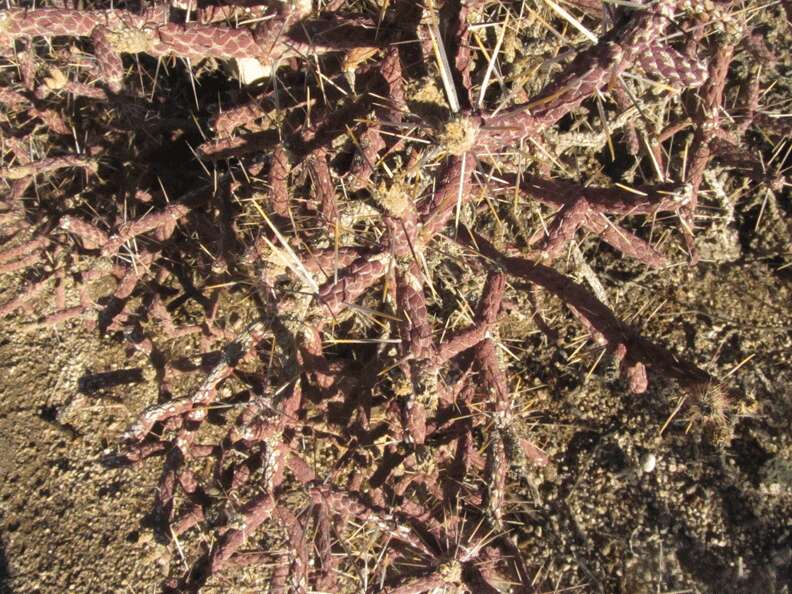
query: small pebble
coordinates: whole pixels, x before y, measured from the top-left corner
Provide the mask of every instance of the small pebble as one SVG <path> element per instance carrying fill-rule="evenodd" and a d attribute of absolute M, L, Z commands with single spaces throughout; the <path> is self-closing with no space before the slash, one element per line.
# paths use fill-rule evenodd
<path fill-rule="evenodd" d="M 641 462 L 641 466 L 643 471 L 649 473 L 655 470 L 657 460 L 655 454 L 651 453 L 647 453 L 642 457 Z"/>

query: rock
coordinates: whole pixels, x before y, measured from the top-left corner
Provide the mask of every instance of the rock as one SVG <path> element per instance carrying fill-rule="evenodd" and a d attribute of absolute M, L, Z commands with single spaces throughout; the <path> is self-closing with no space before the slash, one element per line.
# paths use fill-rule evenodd
<path fill-rule="evenodd" d="M 641 468 L 643 472 L 650 473 L 654 471 L 656 467 L 657 460 L 655 454 L 650 452 L 642 456 L 641 461 Z"/>

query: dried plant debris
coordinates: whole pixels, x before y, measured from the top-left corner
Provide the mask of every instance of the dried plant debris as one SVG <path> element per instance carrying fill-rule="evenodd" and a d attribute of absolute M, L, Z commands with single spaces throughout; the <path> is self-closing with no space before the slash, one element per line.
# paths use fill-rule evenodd
<path fill-rule="evenodd" d="M 575 451 L 556 451 L 529 420 L 548 401 L 545 384 L 595 386 L 597 377 L 620 382 L 630 399 L 649 399 L 627 474 L 631 486 L 663 466 L 651 451 L 666 434 L 727 449 L 741 413 L 739 389 L 705 355 L 682 358 L 676 335 L 655 338 L 649 310 L 624 319 L 601 282 L 597 248 L 626 259 L 618 264 L 658 275 L 683 265 L 739 259 L 742 247 L 754 243 L 788 266 L 789 118 L 789 32 L 781 5 L 730 1 L 570 2 L 274 0 L 257 3 L 20 3 L 0 10 L 2 179 L 0 271 L 14 282 L 4 284 L 0 316 L 22 320 L 26 328 L 66 328 L 77 319 L 147 358 L 149 369 L 90 374 L 82 380 L 85 393 L 141 381 L 157 382 L 158 396 L 103 455 L 106 466 L 135 466 L 159 456 L 161 472 L 148 525 L 165 552 L 167 592 L 194 592 L 243 574 L 267 581 L 270 592 L 538 592 L 550 583 L 549 561 L 524 543 L 544 508 L 527 510 L 524 501 L 544 498 L 537 486 Z M 582 564 L 575 570 L 592 590 L 643 592 L 640 566 L 614 572 Z M 550 499 L 569 513 L 547 538 L 553 543 L 592 538 L 574 527 L 580 502 L 571 493 Z M 596 389 L 571 397 L 573 425 L 594 414 Z M 763 468 L 768 490 L 786 493 L 781 458 Z M 595 450 L 628 447 L 605 434 Z M 756 234 L 746 237 L 746 211 Z"/>

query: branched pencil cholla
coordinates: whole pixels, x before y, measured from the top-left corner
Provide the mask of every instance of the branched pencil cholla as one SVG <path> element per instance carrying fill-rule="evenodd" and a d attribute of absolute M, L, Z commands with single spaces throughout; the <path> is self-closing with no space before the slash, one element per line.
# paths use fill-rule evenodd
<path fill-rule="evenodd" d="M 77 318 L 148 356 L 161 396 L 133 420 L 106 462 L 134 465 L 154 456 L 165 456 L 152 516 L 157 537 L 174 552 L 165 590 L 190 592 L 256 566 L 277 592 L 529 592 L 538 586 L 530 559 L 523 558 L 508 495 L 550 459 L 518 422 L 520 365 L 497 329 L 505 307 L 520 310 L 554 345 L 557 317 L 545 320 L 538 295 L 550 295 L 594 344 L 593 372 L 601 359 L 618 367 L 627 391 L 650 392 L 658 379 L 675 381 L 692 395 L 685 414 L 691 426 L 706 425 L 720 443 L 730 438 L 729 402 L 711 373 L 645 336 L 608 306 L 591 265 L 584 285 L 565 256 L 580 253 L 580 242 L 592 238 L 649 269 L 697 262 L 706 173 L 713 164 L 729 169 L 733 186 L 747 179 L 773 193 L 786 186 L 784 159 L 763 160 L 764 143 L 783 134 L 783 122 L 762 109 L 766 70 L 754 68 L 763 46 L 752 32 L 749 3 L 676 0 L 622 3 L 570 0 L 562 13 L 541 3 L 477 0 L 436 2 L 336 0 L 157 4 L 95 1 L 78 8 L 26 3 L 0 10 L 0 46 L 5 52 L 0 87 L 4 197 L 0 225 L 19 239 L 0 249 L 0 273 L 25 271 L 25 281 L 0 303 L 0 316 L 24 315 L 38 325 L 59 327 Z M 228 79 L 235 61 L 256 62 L 259 81 Z M 728 76 L 732 66 L 747 67 L 752 78 L 745 94 L 736 92 Z M 184 356 L 204 353 L 202 367 Z"/>

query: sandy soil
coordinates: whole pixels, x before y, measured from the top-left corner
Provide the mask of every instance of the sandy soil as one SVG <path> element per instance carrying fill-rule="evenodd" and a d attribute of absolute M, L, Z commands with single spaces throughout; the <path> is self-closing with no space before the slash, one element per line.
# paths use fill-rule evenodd
<path fill-rule="evenodd" d="M 4 592 L 137 592 L 154 590 L 158 580 L 155 566 L 142 561 L 146 553 L 139 524 L 151 497 L 151 487 L 156 475 L 149 469 L 111 470 L 101 464 L 102 451 L 112 443 L 134 410 L 153 395 L 147 384 L 87 396 L 79 392 L 79 379 L 91 372 L 136 365 L 126 358 L 121 348 L 78 326 L 55 331 L 23 332 L 14 324 L 4 323 L 0 332 L 0 441 L 3 453 L 0 457 L 0 526 L 3 548 Z"/>

